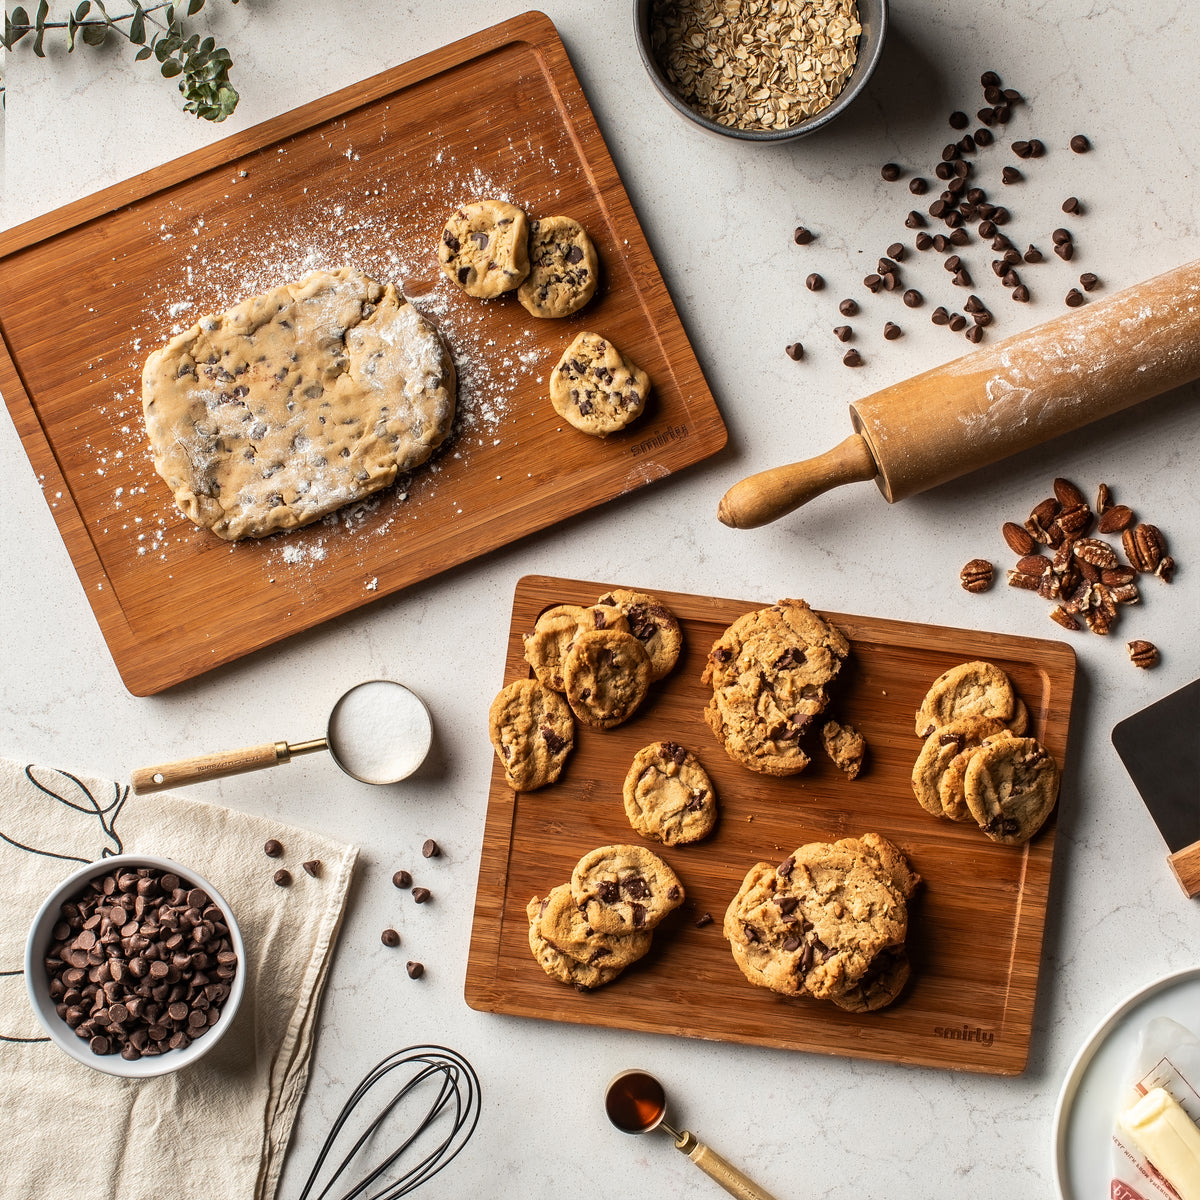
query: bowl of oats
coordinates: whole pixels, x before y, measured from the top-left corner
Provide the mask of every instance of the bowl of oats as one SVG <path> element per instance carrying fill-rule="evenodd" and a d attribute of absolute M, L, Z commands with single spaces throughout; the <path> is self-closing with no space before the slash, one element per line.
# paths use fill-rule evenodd
<path fill-rule="evenodd" d="M 744 141 L 772 143 L 793 141 L 825 127 L 854 101 L 865 87 L 881 55 L 887 24 L 887 0 L 635 0 L 635 34 L 642 62 L 659 92 L 677 112 L 707 132 Z"/>

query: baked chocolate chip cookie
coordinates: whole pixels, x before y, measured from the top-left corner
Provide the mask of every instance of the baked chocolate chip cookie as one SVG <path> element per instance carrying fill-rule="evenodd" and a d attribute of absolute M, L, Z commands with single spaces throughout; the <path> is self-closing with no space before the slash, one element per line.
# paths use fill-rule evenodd
<path fill-rule="evenodd" d="M 583 962 L 563 953 L 547 941 L 538 931 L 538 919 L 542 903 L 541 898 L 535 896 L 527 903 L 526 910 L 529 923 L 528 941 L 532 954 L 542 969 L 550 978 L 571 986 L 580 992 L 593 990 L 610 982 L 619 976 L 625 966 L 602 961 L 594 963 Z"/>
<path fill-rule="evenodd" d="M 989 662 L 976 660 L 960 664 L 946 671 L 934 681 L 916 714 L 915 728 L 918 737 L 925 737 L 955 720 L 994 717 L 1006 723 L 1014 718 L 1016 697 L 1009 677 L 1002 669 Z"/>
<path fill-rule="evenodd" d="M 651 946 L 652 930 L 640 930 L 624 934 L 601 933 L 588 922 L 585 909 L 576 904 L 569 883 L 553 888 L 541 902 L 537 918 L 537 930 L 541 937 L 561 953 L 582 963 L 599 966 L 624 968 L 645 955 Z"/>
<path fill-rule="evenodd" d="M 533 791 L 557 780 L 574 745 L 574 721 L 569 706 L 559 694 L 536 680 L 526 679 L 510 683 L 494 698 L 489 711 L 489 737 L 505 773 L 506 782 L 514 791 Z"/>
<path fill-rule="evenodd" d="M 650 379 L 646 372 L 625 357 L 611 341 L 594 332 L 582 332 L 574 339 L 551 372 L 549 390 L 551 402 L 559 415 L 580 431 L 599 437 L 605 437 L 626 427 L 642 413 L 651 389 Z"/>
<path fill-rule="evenodd" d="M 625 589 L 613 589 L 599 598 L 598 603 L 615 606 L 623 613 L 629 623 L 630 630 L 642 643 L 650 657 L 653 682 L 663 678 L 674 668 L 682 649 L 683 639 L 681 627 L 676 617 L 663 602 L 651 594 Z"/>
<path fill-rule="evenodd" d="M 529 273 L 518 289 L 518 299 L 531 315 L 538 318 L 561 318 L 576 312 L 589 302 L 596 291 L 599 275 L 598 257 L 592 242 L 583 226 L 569 216 L 551 216 L 533 221 L 530 228 L 528 255 L 530 267 Z"/>
<path fill-rule="evenodd" d="M 625 811 L 634 830 L 643 836 L 670 845 L 684 844 L 701 840 L 713 830 L 717 817 L 717 800 L 711 779 L 694 754 L 677 743 L 660 741 L 645 747 L 636 754 L 624 782 L 623 795 Z"/>
<path fill-rule="evenodd" d="M 583 612 L 582 606 L 571 604 L 561 604 L 548 609 L 539 616 L 531 633 L 523 635 L 524 656 L 540 683 L 558 692 L 563 692 L 562 663 L 578 631 Z"/>
<path fill-rule="evenodd" d="M 575 903 L 584 909 L 587 921 L 596 930 L 607 933 L 624 934 L 653 929 L 671 912 L 682 904 L 685 895 L 683 886 L 673 870 L 660 858 L 644 846 L 616 844 L 596 848 L 584 855 L 577 864 L 572 874 L 571 889 Z"/>
<path fill-rule="evenodd" d="M 439 262 L 444 274 L 469 295 L 479 298 L 494 298 L 519 286 L 529 273 L 528 245 L 529 227 L 525 213 L 515 205 L 499 199 L 484 199 L 457 208 L 446 223 L 438 249 Z"/>
<path fill-rule="evenodd" d="M 967 806 L 986 836 L 999 843 L 1017 845 L 1027 842 L 1043 825 L 1053 808 L 1058 794 L 1060 774 L 1055 758 L 1033 737 L 1005 737 L 991 739 L 972 754 L 966 768 L 964 787 Z"/>
<path fill-rule="evenodd" d="M 650 660 L 640 641 L 630 633 L 615 629 L 595 629 L 578 633 L 563 661 L 564 690 L 571 709 L 585 725 L 602 728 L 611 728 L 624 722 L 632 715 L 648 694 L 651 674 Z"/>
<path fill-rule="evenodd" d="M 866 743 L 862 735 L 851 726 L 830 720 L 823 725 L 821 732 L 822 743 L 829 758 L 851 780 L 855 779 L 861 771 L 866 751 Z"/>
<path fill-rule="evenodd" d="M 971 820 L 962 790 L 966 757 L 988 737 L 1007 730 L 1003 721 L 995 717 L 981 718 L 963 718 L 950 721 L 927 737 L 914 764 L 911 777 L 913 789 L 920 806 L 932 815 L 957 820 Z M 956 767 L 956 759 L 962 764 Z"/>

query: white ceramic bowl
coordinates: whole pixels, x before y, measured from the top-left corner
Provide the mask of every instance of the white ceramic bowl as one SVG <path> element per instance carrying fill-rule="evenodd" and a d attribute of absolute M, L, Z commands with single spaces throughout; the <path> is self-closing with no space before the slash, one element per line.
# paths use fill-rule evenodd
<path fill-rule="evenodd" d="M 240 930 L 230 907 L 209 881 L 188 867 L 165 858 L 130 854 L 109 857 L 79 868 L 61 882 L 45 900 L 34 919 L 26 943 L 24 970 L 27 992 L 37 1018 L 56 1046 L 80 1063 L 109 1074 L 129 1078 L 146 1078 L 169 1073 L 194 1063 L 216 1045 L 235 1018 L 245 987 L 245 952 Z M 118 1054 L 98 1055 L 59 1015 L 49 993 L 49 981 L 44 962 L 54 926 L 60 918 L 60 906 L 80 893 L 91 880 L 121 868 L 147 867 L 177 875 L 183 880 L 203 890 L 222 911 L 232 947 L 239 962 L 218 1022 L 186 1047 L 130 1061 Z"/>

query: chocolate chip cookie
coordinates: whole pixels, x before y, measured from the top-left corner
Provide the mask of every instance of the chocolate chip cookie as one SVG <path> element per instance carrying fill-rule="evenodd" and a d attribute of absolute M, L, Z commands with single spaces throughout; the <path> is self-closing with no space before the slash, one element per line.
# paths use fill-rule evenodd
<path fill-rule="evenodd" d="M 965 763 L 970 751 L 976 748 L 987 738 L 1002 731 L 1007 734 L 1004 722 L 997 717 L 956 719 L 935 730 L 925 741 L 913 767 L 911 779 L 914 793 L 921 806 L 932 815 L 957 820 L 971 820 L 961 787 L 965 772 Z M 962 765 L 951 771 L 960 756 Z"/>
<path fill-rule="evenodd" d="M 598 258 L 592 242 L 583 226 L 569 216 L 551 216 L 533 221 L 530 228 L 528 253 L 530 266 L 529 274 L 517 290 L 518 299 L 531 315 L 538 318 L 561 318 L 576 312 L 590 301 L 596 290 L 599 274 Z"/>
<path fill-rule="evenodd" d="M 602 960 L 595 963 L 582 962 L 563 953 L 547 941 L 538 931 L 538 919 L 542 903 L 541 897 L 533 896 L 526 906 L 527 917 L 529 922 L 528 943 L 535 959 L 549 977 L 572 987 L 581 992 L 593 990 L 610 982 L 619 976 L 625 966 L 614 963 L 606 963 Z"/>
<path fill-rule="evenodd" d="M 609 340 L 594 332 L 582 332 L 574 339 L 551 372 L 549 390 L 551 402 L 558 414 L 578 430 L 599 437 L 605 437 L 626 427 L 642 413 L 651 389 L 649 375 L 630 360 Z"/>
<path fill-rule="evenodd" d="M 524 679 L 508 684 L 494 699 L 489 710 L 489 737 L 505 773 L 506 782 L 514 791 L 533 791 L 557 780 L 574 745 L 574 722 L 570 708 L 562 696 L 536 680 Z"/>
<path fill-rule="evenodd" d="M 601 933 L 589 923 L 585 910 L 575 903 L 570 885 L 565 883 L 553 889 L 541 902 L 536 920 L 539 935 L 561 953 L 579 962 L 595 966 L 624 968 L 645 955 L 651 946 L 652 930 L 641 930 L 625 934 Z"/>
<path fill-rule="evenodd" d="M 953 721 L 968 718 L 996 717 L 1007 723 L 1014 717 L 1016 699 L 1011 682 L 1003 670 L 992 663 L 978 660 L 960 664 L 946 671 L 934 681 L 916 714 L 915 729 L 918 737 L 925 737 Z"/>
<path fill-rule="evenodd" d="M 587 921 L 596 930 L 606 933 L 624 934 L 653 929 L 671 912 L 684 902 L 684 888 L 674 871 L 660 858 L 643 846 L 617 844 L 599 847 L 587 853 L 579 860 L 572 874 L 571 889 L 575 903 L 584 909 Z"/>
<path fill-rule="evenodd" d="M 862 735 L 851 726 L 831 720 L 824 724 L 821 731 L 822 743 L 828 756 L 841 771 L 851 780 L 856 779 L 861 770 L 866 751 L 866 743 Z"/>
<path fill-rule="evenodd" d="M 1056 802 L 1060 779 L 1059 768 L 1053 756 L 1033 737 L 992 739 L 972 754 L 966 769 L 964 788 L 968 809 L 988 838 L 999 843 L 1017 845 L 1027 842 L 1044 824 Z"/>
<path fill-rule="evenodd" d="M 515 205 L 499 199 L 484 199 L 458 208 L 446 222 L 438 249 L 439 262 L 445 275 L 469 295 L 479 298 L 494 298 L 519 286 L 529 273 L 528 245 L 529 227 L 525 213 Z"/>
<path fill-rule="evenodd" d="M 523 635 L 524 655 L 540 683 L 558 692 L 563 692 L 562 663 L 578 631 L 583 612 L 582 606 L 571 604 L 561 604 L 548 609 L 539 616 L 531 633 Z"/>
<path fill-rule="evenodd" d="M 638 750 L 622 786 L 625 811 L 634 830 L 643 836 L 671 845 L 695 842 L 707 836 L 715 826 L 717 817 L 716 795 L 710 778 L 694 754 L 677 743 L 662 740 Z"/>
<path fill-rule="evenodd" d="M 663 602 L 651 594 L 625 589 L 613 589 L 599 598 L 598 603 L 615 606 L 623 613 L 629 623 L 630 630 L 642 643 L 650 657 L 653 682 L 663 678 L 674 668 L 682 649 L 683 637 L 680 625 L 676 617 Z"/>
<path fill-rule="evenodd" d="M 640 641 L 630 633 L 615 629 L 598 629 L 579 632 L 563 660 L 562 672 L 566 697 L 574 714 L 586 725 L 602 728 L 611 728 L 626 721 L 644 700 L 649 688 L 651 673 L 650 660 Z"/>
<path fill-rule="evenodd" d="M 828 686 L 836 678 L 849 653 L 849 644 L 844 635 L 801 600 L 781 600 L 778 604 L 743 615 L 728 628 L 709 653 L 701 681 L 712 684 L 713 696 L 703 716 L 732 759 L 764 775 L 787 776 L 803 770 L 811 760 L 800 743 L 813 721 L 829 704 Z"/>

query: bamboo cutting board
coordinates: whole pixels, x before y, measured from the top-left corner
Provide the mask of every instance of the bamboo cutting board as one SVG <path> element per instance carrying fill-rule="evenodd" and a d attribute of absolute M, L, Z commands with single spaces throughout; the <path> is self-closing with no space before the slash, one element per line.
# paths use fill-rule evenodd
<path fill-rule="evenodd" d="M 864 773 L 849 782 L 816 746 L 808 770 L 785 780 L 756 775 L 728 758 L 701 716 L 712 690 L 699 682 L 710 647 L 735 618 L 776 598 L 750 602 L 657 592 L 684 625 L 685 648 L 678 665 L 627 724 L 605 731 L 577 727 L 577 745 L 558 784 L 524 795 L 510 792 L 497 761 L 493 767 L 466 982 L 466 1000 L 472 1008 L 512 1015 L 1004 1075 L 1020 1073 L 1027 1063 L 1055 837 L 1056 814 L 1024 848 L 992 844 L 977 828 L 931 817 L 911 792 L 911 770 L 920 746 L 913 729 L 914 713 L 936 675 L 960 662 L 983 657 L 1006 669 L 1031 713 L 1030 729 L 1064 765 L 1075 677 L 1075 652 L 1059 642 L 828 613 L 853 644 L 830 713 L 863 732 L 870 750 Z M 910 907 L 909 949 L 914 976 L 896 1003 L 874 1014 L 851 1015 L 826 1002 L 785 998 L 749 984 L 735 964 L 721 933 L 723 913 L 752 864 L 779 861 L 805 842 L 861 835 L 872 830 L 896 842 L 923 880 Z M 716 832 L 703 842 L 674 848 L 648 843 L 680 875 L 688 901 L 656 931 L 650 954 L 604 988 L 583 994 L 547 978 L 527 947 L 526 901 L 568 881 L 578 857 L 596 845 L 639 841 L 624 814 L 620 788 L 635 751 L 655 740 L 673 740 L 695 751 L 713 779 L 722 814 Z M 532 576 L 517 583 L 503 681 L 530 677 L 520 637 L 546 608 L 562 602 L 589 604 L 614 585 Z M 713 923 L 696 925 L 705 912 Z"/>
<path fill-rule="evenodd" d="M 0 387 L 123 681 L 133 694 L 152 694 L 671 474 L 712 454 L 725 444 L 725 428 L 557 32 L 545 15 L 529 12 L 0 235 Z M 140 377 L 145 358 L 175 331 L 277 283 L 347 264 L 401 284 L 410 301 L 437 323 L 452 348 L 459 374 L 459 415 L 451 441 L 430 464 L 372 501 L 295 533 L 230 545 L 185 520 L 151 466 L 141 418 Z M 446 217 L 459 204 L 488 194 L 510 199 L 534 217 L 563 213 L 582 221 L 598 247 L 603 277 L 598 297 L 571 319 L 536 320 L 511 295 L 486 303 L 467 297 L 440 275 L 435 252 Z M 548 375 L 567 344 L 585 328 L 607 335 L 650 375 L 654 389 L 647 412 L 628 430 L 602 441 L 576 432 L 558 418 L 548 400 Z"/>

